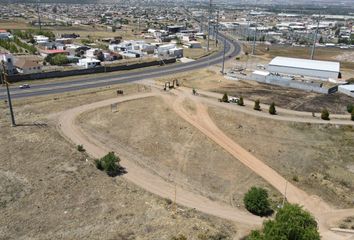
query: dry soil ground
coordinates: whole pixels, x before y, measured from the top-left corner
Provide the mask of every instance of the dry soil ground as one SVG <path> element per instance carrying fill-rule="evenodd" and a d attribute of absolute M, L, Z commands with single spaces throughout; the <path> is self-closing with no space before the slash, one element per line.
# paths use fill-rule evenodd
<path fill-rule="evenodd" d="M 157 197 L 133 185 L 120 177 L 112 178 L 97 170 L 90 159 L 85 154 L 81 153 L 58 133 L 56 127 L 56 113 L 82 104 L 114 97 L 114 90 L 106 90 L 95 92 L 83 91 L 82 95 L 78 93 L 58 96 L 44 97 L 27 101 L 18 99 L 14 103 L 18 123 L 23 125 L 15 128 L 9 128 L 7 110 L 3 102 L 0 106 L 1 115 L 0 130 L 0 191 L 0 239 L 153 239 L 169 239 L 177 234 L 182 233 L 192 239 L 200 239 L 199 235 L 204 234 L 210 236 L 214 235 L 236 236 L 236 228 L 232 223 L 211 217 L 180 207 L 177 215 L 173 216 L 173 205 L 168 201 Z M 118 86 L 128 92 L 137 92 L 137 85 Z"/>
<path fill-rule="evenodd" d="M 118 112 L 112 113 L 109 106 L 84 113 L 79 120 L 80 125 L 91 136 L 110 147 L 125 155 L 129 155 L 130 159 L 168 180 L 176 181 L 179 185 L 213 199 L 227 203 L 233 206 L 243 207 L 243 194 L 253 185 L 266 187 L 275 201 L 279 200 L 279 195 L 259 177 L 226 152 L 220 147 L 182 119 L 159 97 L 151 97 L 146 99 L 136 100 L 119 104 Z M 188 110 L 193 111 L 194 106 L 185 101 Z"/>
<path fill-rule="evenodd" d="M 354 129 L 349 126 L 336 126 L 296 123 L 291 123 L 260 119 L 253 116 L 214 107 L 209 107 L 209 113 L 218 126 L 235 141 L 261 159 L 287 179 L 308 192 L 318 195 L 327 201 L 338 207 L 354 207 L 354 174 L 350 170 L 354 163 Z"/>
<path fill-rule="evenodd" d="M 217 69 L 211 67 L 211 68 L 186 73 L 176 74 L 174 76 L 161 78 L 157 81 L 161 84 L 166 81 L 170 81 L 173 79 L 179 79 L 181 85 L 193 88 L 200 89 L 222 93 L 228 93 L 229 95 L 238 97 L 242 96 L 246 99 L 253 100 L 260 99 L 261 103 L 271 104 L 272 102 L 281 107 L 299 111 L 320 112 L 323 108 L 327 108 L 332 113 L 346 113 L 346 106 L 350 103 L 354 103 L 353 98 L 339 93 L 328 95 L 307 92 L 299 90 L 260 83 L 253 81 L 239 81 L 227 80 L 219 73 Z"/>

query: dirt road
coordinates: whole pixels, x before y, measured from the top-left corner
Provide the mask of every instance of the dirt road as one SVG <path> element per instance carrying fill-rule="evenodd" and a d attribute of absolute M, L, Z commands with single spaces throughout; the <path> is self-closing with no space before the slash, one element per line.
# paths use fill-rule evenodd
<path fill-rule="evenodd" d="M 79 126 L 75 124 L 75 119 L 81 114 L 87 111 L 109 105 L 113 103 L 117 103 L 156 95 L 156 93 L 144 93 L 146 94 L 133 95 L 125 97 L 115 98 L 82 106 L 68 110 L 62 113 L 59 118 L 59 124 L 60 130 L 64 136 L 77 145 L 82 143 L 88 154 L 95 158 L 99 158 L 111 151 L 115 149 L 109 149 L 102 143 L 87 135 Z M 200 195 L 185 190 L 177 186 L 177 197 L 176 199 L 177 203 L 191 208 L 194 208 L 202 212 L 237 222 L 240 233 L 244 230 L 260 226 L 263 220 L 246 212 L 237 209 L 227 205 L 213 201 Z M 148 191 L 165 198 L 174 199 L 175 193 L 175 184 L 166 181 L 160 177 L 137 165 L 127 159 L 122 159 L 121 163 L 126 169 L 128 173 L 124 175 L 125 178 Z"/>
<path fill-rule="evenodd" d="M 213 122 L 208 115 L 207 108 L 198 98 L 192 97 L 196 104 L 197 110 L 195 114 L 188 112 L 182 107 L 182 103 L 187 95 L 181 91 L 175 91 L 176 96 L 162 94 L 168 103 L 172 104 L 174 110 L 184 119 L 222 147 L 240 161 L 275 187 L 278 191 L 284 193 L 286 189 L 286 196 L 289 202 L 300 204 L 313 213 L 319 223 L 320 231 L 323 239 L 350 239 L 354 236 L 329 231 L 329 227 L 335 219 L 344 217 L 354 215 L 354 209 L 342 210 L 336 210 L 332 208 L 321 199 L 316 196 L 310 196 L 305 192 L 293 185 L 271 168 L 255 157 L 224 134 Z M 111 99 L 82 106 L 64 112 L 60 115 L 59 122 L 60 129 L 64 135 L 75 144 L 82 144 L 89 154 L 97 158 L 115 149 L 107 149 L 104 144 L 91 137 L 75 124 L 75 119 L 83 112 L 115 103 L 153 96 L 159 94 L 156 92 Z M 251 215 L 247 213 L 211 200 L 189 191 L 177 187 L 177 202 L 182 205 L 216 216 L 237 222 L 240 229 L 248 229 L 261 225 L 262 219 Z M 172 184 L 129 161 L 129 159 L 122 159 L 122 165 L 126 168 L 128 172 L 124 177 L 141 187 L 153 193 L 165 198 L 174 199 L 175 186 Z"/>

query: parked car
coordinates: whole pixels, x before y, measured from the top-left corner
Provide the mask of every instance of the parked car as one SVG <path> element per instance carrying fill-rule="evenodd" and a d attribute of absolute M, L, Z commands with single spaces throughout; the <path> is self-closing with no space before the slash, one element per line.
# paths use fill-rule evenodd
<path fill-rule="evenodd" d="M 30 85 L 28 84 L 22 84 L 24 85 L 20 85 L 19 88 L 21 89 L 25 89 L 30 88 Z"/>

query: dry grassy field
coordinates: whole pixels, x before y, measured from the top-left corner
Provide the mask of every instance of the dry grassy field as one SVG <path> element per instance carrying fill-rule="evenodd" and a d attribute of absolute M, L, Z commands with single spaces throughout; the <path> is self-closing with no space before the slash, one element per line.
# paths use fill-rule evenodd
<path fill-rule="evenodd" d="M 201 235 L 212 236 L 225 236 L 230 239 L 237 234 L 237 228 L 232 223 L 198 213 L 193 210 L 178 206 L 177 214 L 173 214 L 174 208 L 170 201 L 159 198 L 133 185 L 121 177 L 112 178 L 97 170 L 91 158 L 80 152 L 57 132 L 56 125 L 56 113 L 72 107 L 87 103 L 114 97 L 116 92 L 112 89 L 103 89 L 96 91 L 86 91 L 47 97 L 43 97 L 26 100 L 15 100 L 14 104 L 17 121 L 20 126 L 13 128 L 9 127 L 8 110 L 2 101 L 0 105 L 1 118 L 0 125 L 1 143 L 0 154 L 0 237 L 6 239 L 164 239 L 168 240 L 180 233 L 191 239 L 200 239 Z M 124 85 L 118 87 L 128 93 L 137 92 L 137 85 Z"/>
<path fill-rule="evenodd" d="M 269 190 L 272 197 L 276 202 L 280 195 L 255 174 L 192 126 L 185 122 L 161 99 L 155 96 L 151 98 L 126 102 L 118 106 L 118 112 L 112 113 L 109 107 L 106 107 L 85 113 L 80 117 L 79 122 L 85 131 L 118 152 L 123 153 L 132 160 L 168 180 L 173 180 L 183 187 L 199 193 L 212 199 L 224 202 L 236 207 L 242 207 L 244 193 L 252 186 L 263 186 Z M 189 111 L 193 111 L 194 107 L 190 102 L 183 103 Z"/>
<path fill-rule="evenodd" d="M 221 129 L 235 141 L 276 170 L 290 181 L 298 185 L 307 192 L 317 194 L 327 201 L 338 207 L 354 207 L 354 175 L 353 171 L 354 161 L 354 129 L 349 126 L 339 126 L 281 122 L 273 120 L 266 120 L 238 112 L 234 112 L 214 107 L 210 107 L 209 113 L 220 129 Z"/>
<path fill-rule="evenodd" d="M 323 108 L 327 108 L 332 113 L 338 113 L 347 114 L 346 106 L 351 103 L 354 103 L 354 99 L 344 94 L 338 93 L 327 95 L 310 92 L 307 92 L 300 90 L 272 85 L 259 83 L 254 81 L 234 81 L 225 79 L 217 70 L 217 68 L 211 68 L 196 71 L 172 75 L 168 77 L 161 78 L 156 80 L 160 85 L 166 81 L 171 81 L 174 79 L 179 79 L 180 83 L 184 86 L 192 88 L 206 90 L 221 93 L 228 93 L 228 95 L 239 97 L 242 96 L 246 99 L 254 100 L 259 99 L 263 103 L 270 104 L 274 101 L 277 106 L 294 110 L 313 112 L 320 112 Z"/>

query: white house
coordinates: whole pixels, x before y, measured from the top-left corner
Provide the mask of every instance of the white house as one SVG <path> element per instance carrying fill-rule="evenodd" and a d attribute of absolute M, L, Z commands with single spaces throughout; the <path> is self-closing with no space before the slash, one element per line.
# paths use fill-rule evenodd
<path fill-rule="evenodd" d="M 79 59 L 79 63 L 78 61 L 77 65 L 85 68 L 92 68 L 100 65 L 100 61 L 94 58 L 86 58 L 82 59 Z"/>
<path fill-rule="evenodd" d="M 0 29 L 0 40 L 8 40 L 13 38 L 14 37 L 10 34 L 12 33 L 10 33 L 5 30 Z"/>
<path fill-rule="evenodd" d="M 183 48 L 179 48 L 175 47 L 176 48 L 169 49 L 169 55 L 176 58 L 182 58 L 183 56 Z"/>
<path fill-rule="evenodd" d="M 47 42 L 49 42 L 49 38 L 45 36 L 41 35 L 37 35 L 33 37 L 35 41 L 39 44 L 49 43 Z"/>

